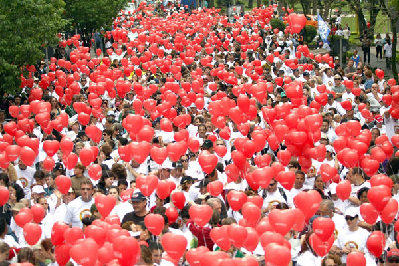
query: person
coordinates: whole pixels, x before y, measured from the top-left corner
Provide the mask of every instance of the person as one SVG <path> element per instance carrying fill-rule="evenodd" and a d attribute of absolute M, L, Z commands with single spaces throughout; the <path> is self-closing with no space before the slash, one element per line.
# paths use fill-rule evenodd
<path fill-rule="evenodd" d="M 120 218 L 118 219 L 122 220 L 126 214 L 133 211 L 133 209 L 132 205 L 127 202 L 121 202 L 120 197 L 120 190 L 115 186 L 111 186 L 109 189 L 108 195 L 115 197 L 116 201 L 115 207 L 113 209 L 110 214 L 111 215 L 115 214 Z"/>
<path fill-rule="evenodd" d="M 81 196 L 81 184 L 89 180 L 85 175 L 84 177 L 84 173 L 86 169 L 85 166 L 84 167 L 82 163 L 77 163 L 74 168 L 74 176 L 72 176 L 71 180 L 72 184 L 72 188 L 76 194 L 77 197 Z"/>
<path fill-rule="evenodd" d="M 122 220 L 121 224 L 131 221 L 135 224 L 138 224 L 144 222 L 144 218 L 147 216 L 148 212 L 146 208 L 147 203 L 147 199 L 141 192 L 137 191 L 132 194 L 131 203 L 133 207 L 133 211 L 125 214 L 125 215 Z"/>
<path fill-rule="evenodd" d="M 371 40 L 369 35 L 366 29 L 363 33 L 361 40 L 362 44 L 362 48 L 364 55 L 363 59 L 365 64 L 367 61 L 369 65 L 370 63 L 370 52 Z"/>
<path fill-rule="evenodd" d="M 353 52 L 353 54 L 351 58 L 351 60 L 353 60 L 355 64 L 356 69 L 357 67 L 361 61 L 361 59 L 359 55 L 358 56 L 358 51 L 355 49 Z"/>
<path fill-rule="evenodd" d="M 376 46 L 376 57 L 378 61 L 378 58 L 382 59 L 383 42 L 383 40 L 380 33 L 377 33 L 376 38 L 375 36 L 374 42 Z"/>
<path fill-rule="evenodd" d="M 81 182 L 80 186 L 81 196 L 75 199 L 67 205 L 67 209 L 64 222 L 72 227 L 78 227 L 83 228 L 82 218 L 89 217 L 91 216 L 90 209 L 94 202 L 93 196 L 94 190 L 92 182 L 90 180 L 86 180 Z"/>
<path fill-rule="evenodd" d="M 359 215 L 358 210 L 354 207 L 349 207 L 345 212 L 345 219 L 347 224 L 347 228 L 343 232 L 339 234 L 337 241 L 337 246 L 340 251 L 342 262 L 345 263 L 347 256 L 350 252 L 355 251 L 366 252 L 366 243 L 370 232 L 358 226 L 359 219 Z"/>
<path fill-rule="evenodd" d="M 384 46 L 384 51 L 386 62 L 386 68 L 389 68 L 390 66 L 391 59 L 392 55 L 392 46 L 391 41 L 390 39 L 386 39 L 386 42 Z"/>

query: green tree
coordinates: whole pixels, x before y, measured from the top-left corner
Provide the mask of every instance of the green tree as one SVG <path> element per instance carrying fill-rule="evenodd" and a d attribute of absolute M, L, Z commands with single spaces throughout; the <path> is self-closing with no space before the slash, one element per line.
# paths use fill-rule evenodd
<path fill-rule="evenodd" d="M 0 92 L 2 96 L 6 92 L 15 92 L 19 89 L 20 81 L 19 76 L 24 65 L 28 65 L 35 64 L 44 57 L 43 48 L 45 46 L 58 43 L 57 33 L 65 26 L 66 22 L 62 17 L 65 4 L 63 0 L 14 0 L 10 1 L 0 1 Z"/>
<path fill-rule="evenodd" d="M 120 10 L 127 4 L 128 0 L 84 0 L 86 1 L 78 0 L 65 0 L 66 7 L 65 17 L 72 23 L 72 27 L 77 30 L 88 35 L 94 31 L 102 28 L 102 27 L 110 29 L 113 20 L 117 15 Z"/>
<path fill-rule="evenodd" d="M 395 78 L 397 82 L 398 80 L 398 73 L 396 65 L 396 56 L 397 34 L 397 22 L 399 18 L 399 0 L 381 0 L 382 12 L 387 15 L 390 19 L 393 38 L 392 47 L 391 67 L 394 79 Z"/>

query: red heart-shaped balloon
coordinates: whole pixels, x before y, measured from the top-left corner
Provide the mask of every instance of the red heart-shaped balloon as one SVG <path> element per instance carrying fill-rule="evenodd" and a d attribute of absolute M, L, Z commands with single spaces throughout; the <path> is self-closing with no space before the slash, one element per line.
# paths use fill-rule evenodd
<path fill-rule="evenodd" d="M 166 233 L 166 234 L 162 236 L 161 242 L 162 246 L 167 253 L 171 258 L 176 259 L 176 260 L 181 258 L 186 250 L 187 244 L 187 240 L 183 235 L 179 235 L 171 233 Z"/>
<path fill-rule="evenodd" d="M 199 156 L 198 159 L 198 161 L 202 169 L 206 174 L 210 174 L 215 168 L 218 162 L 218 159 L 216 155 L 212 154 L 207 151 L 202 151 Z"/>
<path fill-rule="evenodd" d="M 41 236 L 42 232 L 41 226 L 35 223 L 28 223 L 24 225 L 23 230 L 24 237 L 26 241 L 29 245 L 35 245 L 39 240 Z"/>
<path fill-rule="evenodd" d="M 213 209 L 208 205 L 194 205 L 190 207 L 189 212 L 190 218 L 193 219 L 194 222 L 201 227 L 205 226 L 209 221 L 211 218 L 213 214 Z"/>
<path fill-rule="evenodd" d="M 327 241 L 331 236 L 334 232 L 335 226 L 334 222 L 329 218 L 322 217 L 318 217 L 313 221 L 312 226 L 314 233 L 319 237 L 321 241 Z"/>
<path fill-rule="evenodd" d="M 102 217 L 106 218 L 115 206 L 116 204 L 116 200 L 114 196 L 100 194 L 95 197 L 95 204 Z"/>
<path fill-rule="evenodd" d="M 70 248 L 70 255 L 73 260 L 77 263 L 84 266 L 94 266 L 98 257 L 98 246 L 94 240 L 90 238 L 85 238 L 87 239 L 82 239 L 80 240 L 74 245 Z"/>

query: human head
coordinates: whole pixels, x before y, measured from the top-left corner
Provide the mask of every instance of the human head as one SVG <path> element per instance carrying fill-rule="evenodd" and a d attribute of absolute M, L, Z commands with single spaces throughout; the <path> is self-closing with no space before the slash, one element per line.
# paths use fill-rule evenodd
<path fill-rule="evenodd" d="M 211 207 L 213 208 L 211 209 L 218 211 L 220 214 L 222 210 L 222 205 L 219 199 L 217 198 L 211 198 L 207 200 L 207 204 Z"/>
<path fill-rule="evenodd" d="M 316 214 L 322 216 L 327 216 L 331 218 L 333 217 L 334 205 L 333 201 L 332 201 L 328 199 L 325 199 L 320 203 L 319 208 Z"/>
<path fill-rule="evenodd" d="M 300 189 L 302 188 L 305 181 L 305 174 L 304 172 L 299 170 L 300 171 L 296 171 L 295 176 L 295 181 L 294 185 L 295 189 Z"/>
<path fill-rule="evenodd" d="M 345 214 L 345 219 L 347 223 L 348 227 L 350 231 L 356 231 L 359 218 L 358 211 L 355 207 L 350 207 L 346 209 Z"/>
<path fill-rule="evenodd" d="M 135 213 L 140 216 L 141 215 L 145 214 L 146 210 L 147 198 L 140 192 L 136 192 L 134 193 L 133 194 L 131 200 L 132 205 Z"/>
<path fill-rule="evenodd" d="M 93 183 L 88 179 L 81 182 L 81 188 L 80 186 L 81 192 L 81 199 L 85 202 L 89 202 L 92 198 L 94 191 L 93 187 Z"/>
<path fill-rule="evenodd" d="M 267 191 L 269 192 L 273 192 L 277 191 L 277 181 L 273 178 L 270 182 L 268 188 L 267 186 Z"/>

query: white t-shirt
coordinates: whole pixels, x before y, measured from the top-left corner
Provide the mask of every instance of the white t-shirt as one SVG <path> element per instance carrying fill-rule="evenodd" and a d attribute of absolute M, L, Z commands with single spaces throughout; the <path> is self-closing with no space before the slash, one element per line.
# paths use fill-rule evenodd
<path fill-rule="evenodd" d="M 120 203 L 116 205 L 110 213 L 110 215 L 117 215 L 119 218 L 121 222 L 123 218 L 127 213 L 132 212 L 134 211 L 132 205 L 128 202 L 120 202 Z"/>
<path fill-rule="evenodd" d="M 356 248 L 357 250 L 361 252 L 365 252 L 366 250 L 366 244 L 369 234 L 369 232 L 365 229 L 359 227 L 357 231 L 351 231 L 348 229 L 343 230 L 339 235 L 337 241 L 338 247 L 342 249 L 342 248 L 347 247 L 347 248 L 352 247 Z M 347 255 L 343 255 L 341 258 L 343 263 L 345 263 Z"/>
<path fill-rule="evenodd" d="M 78 227 L 83 228 L 82 219 L 87 216 L 91 216 L 90 209 L 93 203 L 94 203 L 94 199 L 93 198 L 88 202 L 84 202 L 81 197 L 78 197 L 70 203 L 69 203 L 67 207 L 67 211 L 65 217 L 65 223 L 72 225 L 72 227 Z"/>
<path fill-rule="evenodd" d="M 25 194 L 25 198 L 30 198 L 30 194 L 31 190 L 30 189 L 34 181 L 33 176 L 35 172 L 35 170 L 33 167 L 27 166 L 28 167 L 24 170 L 20 169 L 21 168 L 17 165 L 15 168 L 18 179 L 19 180 L 21 184 Z"/>
<path fill-rule="evenodd" d="M 312 252 L 308 250 L 298 256 L 296 265 L 301 266 L 317 265 L 321 265 L 322 259 L 321 257 L 317 256 L 315 256 Z"/>

